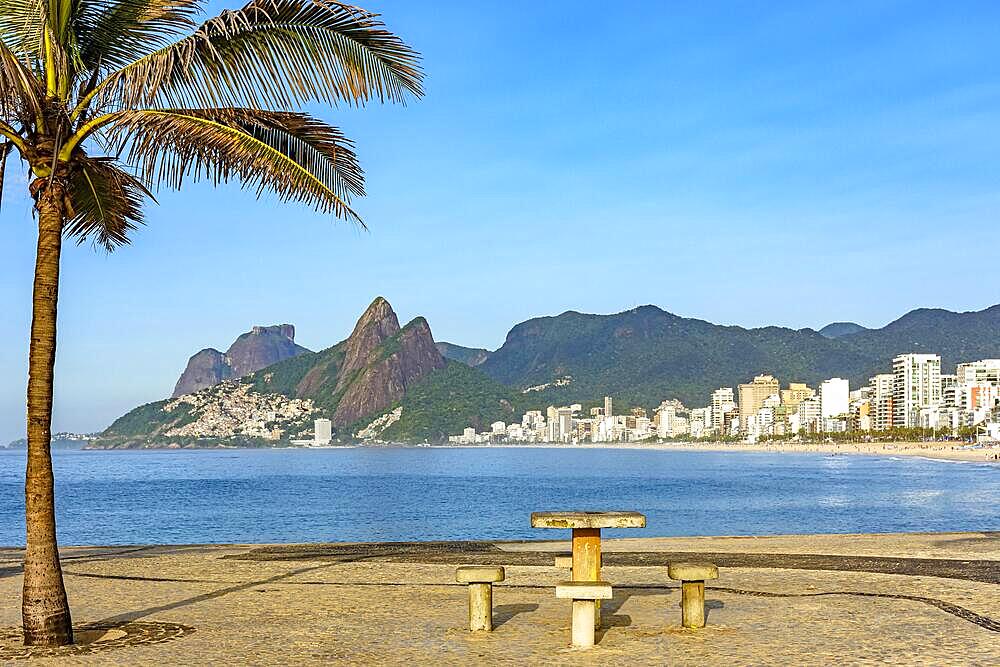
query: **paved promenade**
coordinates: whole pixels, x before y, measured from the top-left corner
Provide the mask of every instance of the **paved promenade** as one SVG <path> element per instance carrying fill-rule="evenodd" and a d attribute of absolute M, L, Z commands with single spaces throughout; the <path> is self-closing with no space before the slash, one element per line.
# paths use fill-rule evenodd
<path fill-rule="evenodd" d="M 554 584 L 568 576 L 552 567 L 552 552 L 569 549 L 566 542 L 70 548 L 63 553 L 67 585 L 81 644 L 61 650 L 25 649 L 19 639 L 20 551 L 0 548 L 0 665 L 28 659 L 35 664 L 528 664 L 677 665 L 813 664 L 1000 665 L 1000 532 L 863 536 L 797 536 L 762 538 L 643 538 L 605 541 L 604 578 L 614 584 L 614 598 L 603 605 L 604 626 L 595 649 L 584 654 L 569 648 L 570 604 L 554 597 Z M 666 562 L 699 556 L 718 562 L 722 576 L 707 587 L 708 626 L 699 632 L 680 629 L 679 586 L 666 577 Z M 466 632 L 466 589 L 453 583 L 456 564 L 485 563 L 507 566 L 507 581 L 497 586 L 494 597 L 496 631 L 479 636 Z"/>

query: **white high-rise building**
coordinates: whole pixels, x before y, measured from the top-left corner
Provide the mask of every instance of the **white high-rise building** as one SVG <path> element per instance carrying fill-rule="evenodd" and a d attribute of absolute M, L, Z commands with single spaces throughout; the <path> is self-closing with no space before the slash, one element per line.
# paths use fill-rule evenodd
<path fill-rule="evenodd" d="M 942 400 L 941 377 L 941 356 L 934 354 L 904 354 L 893 358 L 894 389 L 893 406 L 894 411 L 893 426 L 897 428 L 912 428 L 920 426 L 920 411 L 924 408 L 939 406 Z"/>
<path fill-rule="evenodd" d="M 604 414 L 607 418 L 613 416 L 613 399 L 609 396 L 604 396 Z"/>
<path fill-rule="evenodd" d="M 548 420 L 547 429 L 546 442 L 561 442 L 561 434 L 559 428 L 559 422 L 558 418 L 553 420 Z"/>
<path fill-rule="evenodd" d="M 889 430 L 893 424 L 893 397 L 895 376 L 890 373 L 876 374 L 869 380 L 870 394 L 870 413 L 872 429 L 878 431 Z"/>
<path fill-rule="evenodd" d="M 662 439 L 673 436 L 673 422 L 677 419 L 675 406 L 670 405 L 663 405 L 657 412 L 658 419 L 657 422 L 657 436 Z"/>
<path fill-rule="evenodd" d="M 945 407 L 958 407 L 959 395 L 957 380 L 957 376 L 941 373 L 941 405 Z"/>
<path fill-rule="evenodd" d="M 717 432 L 721 432 L 725 418 L 725 414 L 734 411 L 736 407 L 734 390 L 730 387 L 726 387 L 715 390 L 712 395 L 711 414 L 711 425 Z"/>
<path fill-rule="evenodd" d="M 696 438 L 700 438 L 706 435 L 712 424 L 713 412 L 711 407 L 700 408 L 692 409 L 690 413 L 689 430 L 691 437 Z"/>
<path fill-rule="evenodd" d="M 956 380 L 959 385 L 966 384 L 995 384 L 1000 385 L 1000 359 L 985 359 L 983 360 L 958 364 L 956 374 Z"/>
<path fill-rule="evenodd" d="M 545 422 L 545 419 L 541 412 L 537 410 L 532 410 L 526 412 L 522 417 L 522 427 L 529 430 L 534 430 L 543 427 Z"/>
<path fill-rule="evenodd" d="M 822 382 L 819 389 L 821 410 L 821 418 L 825 419 L 849 414 L 850 389 L 848 380 L 840 378 L 832 378 Z"/>
<path fill-rule="evenodd" d="M 314 421 L 314 441 L 315 445 L 325 446 L 330 444 L 332 440 L 332 423 L 330 419 L 321 418 Z"/>
<path fill-rule="evenodd" d="M 799 428 L 809 432 L 813 432 L 821 430 L 822 417 L 821 402 L 818 397 L 814 397 L 803 400 L 797 405 L 798 422 Z"/>
<path fill-rule="evenodd" d="M 972 422 L 977 423 L 986 417 L 993 409 L 997 402 L 1000 391 L 1000 359 L 986 359 L 972 362 L 958 364 L 956 374 L 955 405 L 972 415 Z"/>

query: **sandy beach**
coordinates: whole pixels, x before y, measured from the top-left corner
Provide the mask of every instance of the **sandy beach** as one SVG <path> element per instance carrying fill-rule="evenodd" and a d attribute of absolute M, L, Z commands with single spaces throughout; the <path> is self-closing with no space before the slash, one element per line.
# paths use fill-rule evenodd
<path fill-rule="evenodd" d="M 979 532 L 866 535 L 792 535 L 769 537 L 640 538 L 604 541 L 603 578 L 612 584 L 615 596 L 602 605 L 602 626 L 595 649 L 583 652 L 570 648 L 570 603 L 555 597 L 554 587 L 568 572 L 553 566 L 553 553 L 569 550 L 567 541 L 89 547 L 63 549 L 63 563 L 79 645 L 60 649 L 24 648 L 18 632 L 22 553 L 17 549 L 0 549 L 0 664 L 30 659 L 32 664 L 249 664 L 455 665 L 824 664 L 988 665 L 1000 662 L 1000 534 Z M 667 563 L 695 559 L 718 563 L 720 578 L 706 584 L 707 626 L 697 631 L 681 628 L 678 583 L 667 576 Z M 494 587 L 494 632 L 473 634 L 467 630 L 467 590 L 455 581 L 456 565 L 504 565 L 507 579 Z"/>
<path fill-rule="evenodd" d="M 969 449 L 953 442 L 844 443 L 803 444 L 787 443 L 766 443 L 692 442 L 646 443 L 603 443 L 564 445 L 550 443 L 503 445 L 449 445 L 440 447 L 461 448 L 483 448 L 488 447 L 511 448 L 555 448 L 572 447 L 584 449 L 632 449 L 723 452 L 817 453 L 822 454 L 875 456 L 911 456 L 950 461 L 990 463 L 1000 464 L 1000 446 Z"/>
<path fill-rule="evenodd" d="M 653 448 L 672 450 L 739 451 L 785 452 L 794 453 L 813 453 L 878 456 L 914 456 L 944 460 L 983 462 L 994 461 L 1000 453 L 1000 447 L 973 449 L 963 449 L 962 445 L 951 442 L 900 442 L 898 443 L 835 443 L 813 444 L 771 443 L 750 444 L 746 443 L 666 443 L 652 445 Z"/>

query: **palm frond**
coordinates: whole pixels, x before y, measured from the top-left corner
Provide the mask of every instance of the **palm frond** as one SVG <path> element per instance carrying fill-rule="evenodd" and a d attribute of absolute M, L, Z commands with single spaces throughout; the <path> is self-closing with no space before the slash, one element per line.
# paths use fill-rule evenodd
<path fill-rule="evenodd" d="M 27 127 L 33 123 L 40 113 L 45 99 L 45 90 L 39 81 L 8 48 L 6 44 L 0 43 L 0 114 L 6 122 L 17 123 Z"/>
<path fill-rule="evenodd" d="M 38 59 L 43 50 L 43 37 L 47 4 L 46 0 L 0 0 L 0 40 L 15 54 L 20 58 Z"/>
<path fill-rule="evenodd" d="M 144 222 L 143 207 L 147 199 L 154 199 L 149 190 L 139 179 L 117 167 L 111 158 L 80 158 L 71 176 L 67 193 L 69 213 L 64 234 L 82 243 L 89 240 L 109 251 L 129 243 L 129 233 Z"/>
<path fill-rule="evenodd" d="M 114 71 L 154 51 L 166 47 L 195 28 L 194 18 L 203 11 L 205 0 L 92 0 L 83 4 L 74 24 L 79 50 L 79 59 L 87 70 Z"/>
<path fill-rule="evenodd" d="M 334 104 L 339 101 L 362 104 L 372 99 L 404 102 L 407 95 L 422 96 L 419 55 L 388 30 L 374 13 L 325 0 L 253 0 L 240 10 L 227 11 L 203 24 L 193 35 L 122 68 L 99 85 L 98 104 L 112 104 L 119 108 L 154 107 L 207 107 L 293 108 L 314 100 Z"/>
<path fill-rule="evenodd" d="M 123 112 L 103 132 L 112 151 L 121 151 L 147 182 L 179 189 L 187 179 L 206 179 L 215 184 L 237 179 L 260 195 L 268 189 L 283 200 L 304 203 L 322 212 L 363 224 L 350 205 L 352 196 L 364 196 L 363 173 L 350 141 L 337 129 L 305 114 L 244 109 L 178 109 Z"/>

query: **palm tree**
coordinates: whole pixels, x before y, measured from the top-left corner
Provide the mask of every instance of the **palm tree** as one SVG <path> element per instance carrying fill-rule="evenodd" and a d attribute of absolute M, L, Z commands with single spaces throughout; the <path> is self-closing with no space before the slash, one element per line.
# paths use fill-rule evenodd
<path fill-rule="evenodd" d="M 30 645 L 72 644 L 72 625 L 57 550 L 50 434 L 60 256 L 63 238 L 91 242 L 110 251 L 129 242 L 129 234 L 143 221 L 142 208 L 158 187 L 179 188 L 188 180 L 206 179 L 215 184 L 237 179 L 246 187 L 312 206 L 319 212 L 362 224 L 351 205 L 352 197 L 363 196 L 363 175 L 351 143 L 339 130 L 299 110 L 307 103 L 362 105 L 372 100 L 398 102 L 422 95 L 419 55 L 388 30 L 375 14 L 328 0 L 252 0 L 240 10 L 228 11 L 197 25 L 207 0 L 0 0 L 0 183 L 7 156 L 15 151 L 28 170 L 38 227 L 27 393 L 26 542 L 22 607 L 24 642 Z"/>

